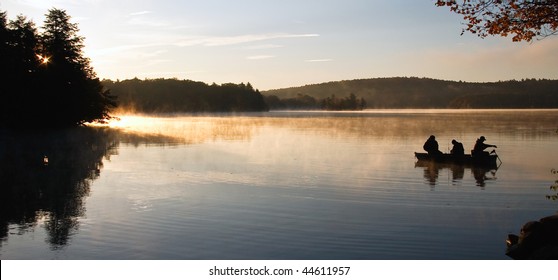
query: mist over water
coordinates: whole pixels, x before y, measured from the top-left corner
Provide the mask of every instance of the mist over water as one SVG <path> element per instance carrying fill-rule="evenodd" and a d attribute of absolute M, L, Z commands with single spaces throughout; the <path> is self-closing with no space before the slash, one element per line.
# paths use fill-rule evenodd
<path fill-rule="evenodd" d="M 178 116 L 122 116 L 108 127 L 92 127 L 54 133 L 25 134 L 3 131 L 0 135 L 3 144 L 0 153 L 3 209 L 1 259 L 506 259 L 504 241 L 508 233 L 517 233 L 523 223 L 556 213 L 558 205 L 545 197 L 556 178 L 550 171 L 558 166 L 557 124 L 558 110 L 459 110 L 377 110 L 358 112 L 277 112 L 234 115 Z M 497 151 L 503 163 L 496 169 L 487 170 L 460 166 L 418 164 L 413 152 L 421 152 L 423 142 L 432 134 L 436 135 L 441 150 L 448 152 L 452 138 L 464 143 L 467 152 L 479 136 L 486 136 L 487 143 L 499 145 Z"/>

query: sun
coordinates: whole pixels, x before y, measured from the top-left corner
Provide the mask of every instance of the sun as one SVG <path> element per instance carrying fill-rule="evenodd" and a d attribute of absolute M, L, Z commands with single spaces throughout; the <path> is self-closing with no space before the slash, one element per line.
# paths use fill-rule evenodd
<path fill-rule="evenodd" d="M 50 60 L 50 57 L 41 55 L 39 54 L 37 54 L 37 56 L 39 60 L 41 63 L 42 64 L 48 64 Z"/>

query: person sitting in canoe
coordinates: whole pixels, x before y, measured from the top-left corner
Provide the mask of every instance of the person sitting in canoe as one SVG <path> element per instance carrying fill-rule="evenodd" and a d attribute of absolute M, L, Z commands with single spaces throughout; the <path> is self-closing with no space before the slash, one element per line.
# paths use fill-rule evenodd
<path fill-rule="evenodd" d="M 472 151 L 472 156 L 488 156 L 489 154 L 489 152 L 483 151 L 487 148 L 492 147 L 497 148 L 497 146 L 495 145 L 487 144 L 483 142 L 487 139 L 483 136 L 480 137 L 480 138 L 476 140 L 476 142 Z"/>
<path fill-rule="evenodd" d="M 452 155 L 459 156 L 464 156 L 464 148 L 463 144 L 459 142 L 454 139 L 452 141 L 453 147 L 450 152 Z"/>
<path fill-rule="evenodd" d="M 424 150 L 428 152 L 429 155 L 434 155 L 434 156 L 438 155 L 442 155 L 442 153 L 443 152 L 439 151 L 439 147 L 438 143 L 435 139 L 435 135 L 431 135 L 424 144 L 423 147 Z"/>

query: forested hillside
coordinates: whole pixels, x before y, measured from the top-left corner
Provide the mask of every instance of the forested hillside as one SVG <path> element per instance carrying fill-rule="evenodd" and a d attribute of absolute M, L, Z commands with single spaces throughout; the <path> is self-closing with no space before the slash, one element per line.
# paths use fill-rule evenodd
<path fill-rule="evenodd" d="M 259 91 L 254 89 L 250 84 L 225 84 L 219 85 L 215 84 L 209 85 L 205 83 L 188 80 L 168 79 L 151 79 L 145 80 L 132 79 L 120 81 L 103 80 L 103 85 L 110 90 L 113 95 L 117 96 L 120 109 L 138 112 L 149 113 L 205 112 L 234 112 L 257 111 L 266 111 L 268 108 Z"/>
<path fill-rule="evenodd" d="M 168 79 L 159 79 L 143 80 L 135 79 L 119 81 L 104 80 L 103 85 L 118 98 L 119 107 L 124 110 L 148 113 L 265 111 L 269 109 L 312 109 L 335 110 L 356 110 L 372 108 L 558 108 L 558 80 L 529 80 L 486 83 L 476 83 L 447 81 L 424 78 L 379 78 L 373 79 L 332 82 L 307 86 L 265 91 L 263 95 L 250 84 L 237 84 L 209 85 L 205 83 L 188 80 Z"/>
<path fill-rule="evenodd" d="M 530 79 L 518 81 L 509 81 L 486 83 L 477 83 L 448 81 L 425 78 L 376 78 L 333 82 L 281 89 L 265 91 L 263 93 L 272 109 L 284 107 L 296 101 L 321 100 L 334 96 L 338 98 L 346 98 L 352 95 L 364 100 L 367 108 L 558 108 L 558 80 L 540 80 Z"/>

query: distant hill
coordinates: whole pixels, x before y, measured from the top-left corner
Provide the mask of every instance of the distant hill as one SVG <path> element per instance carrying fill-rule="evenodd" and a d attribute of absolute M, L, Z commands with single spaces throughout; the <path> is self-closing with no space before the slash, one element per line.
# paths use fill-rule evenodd
<path fill-rule="evenodd" d="M 279 100 L 305 100 L 312 98 L 320 101 L 334 96 L 338 98 L 347 98 L 352 94 L 358 98 L 364 100 L 368 108 L 558 108 L 558 80 L 544 80 L 528 79 L 519 81 L 515 80 L 485 83 L 478 83 L 449 81 L 426 78 L 411 78 L 399 77 L 395 78 L 386 78 L 364 79 L 330 82 L 289 88 L 270 90 L 262 92 L 271 108 L 275 109 L 271 101 L 279 105 Z"/>

